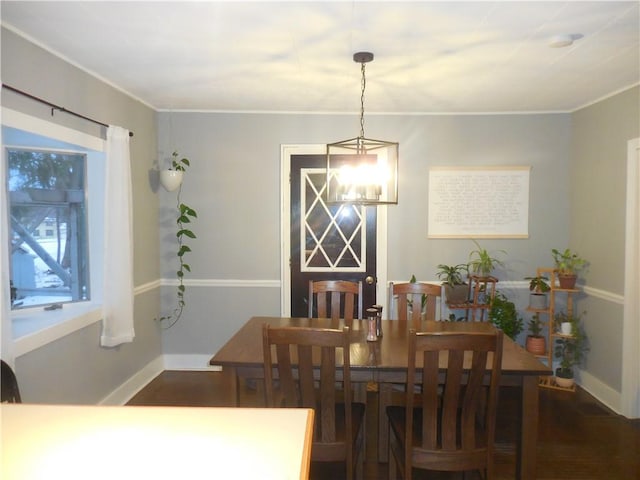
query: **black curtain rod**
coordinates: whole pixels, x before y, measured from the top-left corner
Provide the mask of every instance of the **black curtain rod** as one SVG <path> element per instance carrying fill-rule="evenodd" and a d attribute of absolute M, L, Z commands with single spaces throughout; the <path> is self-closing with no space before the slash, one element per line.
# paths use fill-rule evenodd
<path fill-rule="evenodd" d="M 37 101 L 51 107 L 51 114 L 53 117 L 55 109 L 60 111 L 77 117 L 93 123 L 104 127 L 108 127 L 109 125 L 67 109 L 38 97 L 13 87 L 6 84 L 2 84 L 2 88 L 6 88 L 6 89 L 29 98 L 33 100 Z M 135 136 L 133 132 L 129 131 L 129 136 L 131 137 Z"/>

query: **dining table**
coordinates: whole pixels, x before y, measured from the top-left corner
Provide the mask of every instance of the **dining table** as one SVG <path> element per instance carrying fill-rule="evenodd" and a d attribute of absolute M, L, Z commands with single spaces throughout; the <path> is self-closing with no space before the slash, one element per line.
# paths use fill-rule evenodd
<path fill-rule="evenodd" d="M 388 423 L 383 409 L 391 393 L 392 385 L 405 383 L 408 357 L 408 334 L 411 323 L 400 320 L 381 320 L 382 336 L 375 341 L 367 341 L 367 320 L 353 319 L 350 333 L 350 366 L 352 382 L 358 384 L 376 384 L 380 397 L 378 404 L 378 461 L 387 461 Z M 536 479 L 536 451 L 539 408 L 538 385 L 539 377 L 551 375 L 551 369 L 511 339 L 504 336 L 500 385 L 516 387 L 520 390 L 520 403 L 516 443 L 516 479 Z M 335 320 L 323 318 L 300 318 L 256 316 L 249 319 L 222 347 L 210 360 L 210 365 L 221 367 L 223 373 L 233 385 L 233 392 L 237 403 L 239 382 L 244 379 L 264 379 L 262 344 L 263 324 L 275 327 L 290 327 L 341 328 L 342 324 L 336 325 Z M 489 322 L 447 321 L 423 321 L 419 331 L 442 332 L 495 332 L 495 326 Z M 440 366 L 446 370 L 444 361 Z"/>
<path fill-rule="evenodd" d="M 275 409 L 212 407 L 66 405 L 24 404 L 0 404 L 0 478 L 11 480 L 24 480 L 64 478 L 70 480 L 109 480 L 117 478 L 172 480 L 179 478 L 262 479 L 308 479 L 315 410 L 303 408 L 279 408 Z"/>

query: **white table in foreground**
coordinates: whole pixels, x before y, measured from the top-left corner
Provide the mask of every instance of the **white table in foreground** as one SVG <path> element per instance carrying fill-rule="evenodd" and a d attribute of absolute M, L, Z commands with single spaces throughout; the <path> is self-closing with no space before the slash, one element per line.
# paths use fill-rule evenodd
<path fill-rule="evenodd" d="M 309 409 L 287 409 L 81 406 L 2 404 L 0 408 L 1 443 L 0 448 L 1 478 L 9 480 L 65 478 L 69 480 L 82 479 L 173 479 L 179 478 L 262 479 L 299 479 L 308 478 L 312 438 L 314 411 Z"/>

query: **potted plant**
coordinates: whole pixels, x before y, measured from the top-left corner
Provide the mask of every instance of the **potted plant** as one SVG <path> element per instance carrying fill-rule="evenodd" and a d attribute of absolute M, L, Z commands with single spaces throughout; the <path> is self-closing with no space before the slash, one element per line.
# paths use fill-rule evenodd
<path fill-rule="evenodd" d="M 535 355 L 544 355 L 546 351 L 546 340 L 542 333 L 542 323 L 537 312 L 528 323 L 528 328 L 529 334 L 526 340 L 526 350 Z"/>
<path fill-rule="evenodd" d="M 572 335 L 575 327 L 580 321 L 580 315 L 570 314 L 566 312 L 561 311 L 554 314 L 554 320 L 556 332 L 565 335 Z"/>
<path fill-rule="evenodd" d="M 562 337 L 556 339 L 555 350 L 555 358 L 559 360 L 559 366 L 555 372 L 555 381 L 558 386 L 566 388 L 572 388 L 575 382 L 574 377 L 574 367 L 579 366 L 588 350 L 587 339 L 586 335 L 580 326 L 578 318 L 574 317 L 574 321 L 571 323 L 572 329 L 570 336 Z"/>
<path fill-rule="evenodd" d="M 491 303 L 488 315 L 489 320 L 497 327 L 501 329 L 504 333 L 506 335 L 515 340 L 516 336 L 523 330 L 523 320 L 518 314 L 515 304 L 511 301 L 502 293 L 498 291 Z"/>
<path fill-rule="evenodd" d="M 481 247 L 476 240 L 473 240 L 477 248 L 469 253 L 469 267 L 473 273 L 481 277 L 489 277 L 495 268 L 499 266 L 504 266 L 503 262 L 494 256 L 487 250 Z M 507 253 L 500 249 L 499 253 Z"/>
<path fill-rule="evenodd" d="M 183 282 L 185 272 L 191 272 L 190 265 L 185 262 L 185 254 L 191 252 L 191 248 L 185 243 L 186 238 L 196 239 L 196 234 L 184 224 L 190 224 L 193 219 L 197 218 L 197 212 L 189 206 L 181 202 L 181 187 L 177 194 L 177 216 L 176 221 L 177 229 L 176 234 L 178 246 L 176 255 L 179 261 L 179 267 L 176 274 L 178 280 L 177 295 L 177 304 L 173 311 L 170 315 L 160 317 L 160 322 L 167 322 L 165 329 L 172 327 L 181 317 L 185 305 L 184 294 L 186 289 Z M 175 170 L 184 173 L 190 165 L 189 159 L 183 158 L 179 161 L 177 152 L 173 152 L 173 166 Z"/>
<path fill-rule="evenodd" d="M 184 172 L 185 172 L 186 168 L 190 166 L 190 161 L 186 158 L 178 159 L 178 153 L 174 151 L 172 155 L 171 165 L 168 169 L 160 170 L 160 182 L 167 191 L 174 191 L 182 184 Z"/>
<path fill-rule="evenodd" d="M 421 297 L 421 312 L 424 313 L 425 308 L 427 299 L 426 295 L 423 294 Z M 409 299 L 407 299 L 407 303 L 410 311 L 412 310 L 413 306 L 413 301 Z M 415 274 L 412 274 L 411 279 L 410 277 L 409 283 L 416 283 L 417 281 Z"/>
<path fill-rule="evenodd" d="M 547 308 L 547 297 L 546 293 L 550 291 L 550 286 L 547 282 L 550 280 L 544 276 L 538 276 L 534 277 L 525 277 L 526 280 L 530 280 L 529 286 L 530 294 L 529 308 L 534 309 L 543 310 Z"/>
<path fill-rule="evenodd" d="M 447 303 L 455 305 L 465 303 L 468 299 L 468 286 L 462 274 L 468 274 L 468 264 L 460 264 L 451 266 L 443 264 L 439 264 L 438 267 L 437 278 L 443 281 L 445 295 Z"/>
<path fill-rule="evenodd" d="M 584 268 L 588 262 L 567 248 L 562 252 L 554 248 L 552 251 L 555 267 L 558 273 L 558 278 L 560 289 L 574 289 L 577 278 L 577 272 Z"/>

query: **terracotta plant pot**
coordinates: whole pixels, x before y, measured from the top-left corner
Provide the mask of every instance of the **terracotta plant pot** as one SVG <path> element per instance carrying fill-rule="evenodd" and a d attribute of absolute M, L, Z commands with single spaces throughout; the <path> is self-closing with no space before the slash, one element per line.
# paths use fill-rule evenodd
<path fill-rule="evenodd" d="M 535 355 L 541 355 L 539 356 L 545 355 L 546 351 L 546 342 L 545 337 L 539 336 L 528 336 L 526 340 L 526 350 Z"/>
<path fill-rule="evenodd" d="M 577 279 L 577 275 L 558 274 L 558 279 L 560 288 L 563 289 L 574 289 L 576 284 Z"/>

